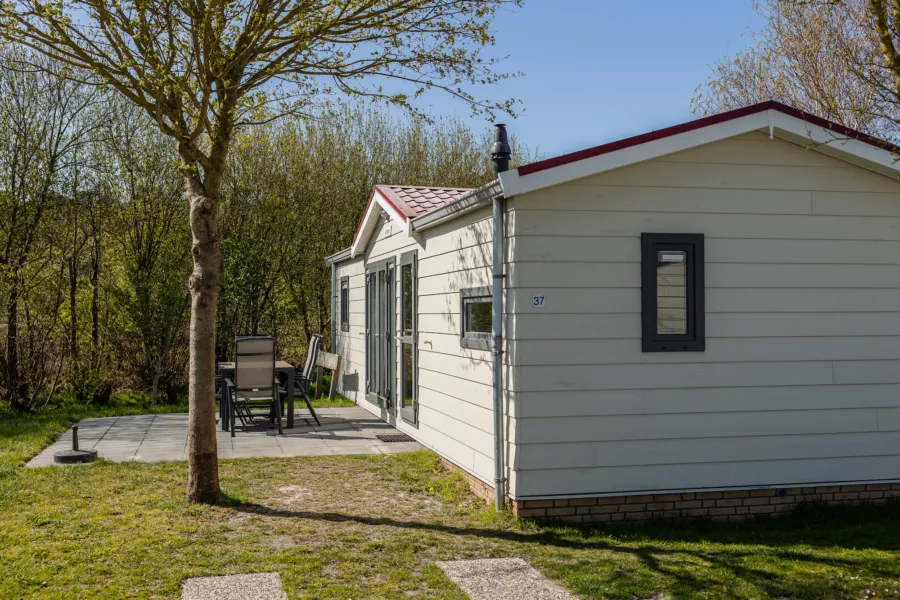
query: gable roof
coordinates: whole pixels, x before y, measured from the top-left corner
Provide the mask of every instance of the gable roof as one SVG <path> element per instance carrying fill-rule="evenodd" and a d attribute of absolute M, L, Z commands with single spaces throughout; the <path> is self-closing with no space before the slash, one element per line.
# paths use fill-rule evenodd
<path fill-rule="evenodd" d="M 765 132 L 773 138 L 778 137 L 892 177 L 898 177 L 900 170 L 896 158 L 900 153 L 898 146 L 776 101 L 771 100 L 752 105 L 533 163 L 499 174 L 505 196 L 512 196 L 596 174 L 753 131 Z"/>
<path fill-rule="evenodd" d="M 476 190 L 407 186 L 375 185 L 350 249 L 328 258 L 329 264 L 357 256 L 378 223 L 374 207 L 379 206 L 404 225 L 408 233 L 441 223 L 487 204 L 500 193 L 508 197 L 560 184 L 750 132 L 757 131 L 795 143 L 893 178 L 900 178 L 900 147 L 891 143 L 776 101 L 770 100 L 529 164 L 499 174 L 498 179 Z"/>
<path fill-rule="evenodd" d="M 403 224 L 409 232 L 409 219 L 420 216 L 449 204 L 472 190 L 467 188 L 450 188 L 415 186 L 403 186 L 378 184 L 374 186 L 350 249 L 350 258 L 355 257 L 365 247 L 377 224 L 379 213 L 375 208 L 381 208 L 393 219 Z"/>

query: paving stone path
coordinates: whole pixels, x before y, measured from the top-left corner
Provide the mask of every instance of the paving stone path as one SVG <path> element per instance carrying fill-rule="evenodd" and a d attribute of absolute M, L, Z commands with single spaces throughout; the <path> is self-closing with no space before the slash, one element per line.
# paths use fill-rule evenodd
<path fill-rule="evenodd" d="M 211 577 L 190 578 L 185 581 L 182 588 L 182 600 L 287 600 L 287 596 L 282 587 L 282 583 L 278 573 L 258 573 L 251 574 Z"/>
<path fill-rule="evenodd" d="M 380 434 L 396 434 L 401 433 L 361 407 L 318 409 L 321 426 L 298 417 L 294 429 L 285 429 L 282 436 L 271 435 L 274 431 L 264 428 L 245 431 L 238 430 L 234 438 L 227 432 L 217 430 L 218 458 L 283 457 L 351 454 L 387 454 L 420 449 L 418 442 L 385 443 L 375 437 Z M 101 458 L 117 462 L 132 461 L 152 462 L 168 460 L 186 460 L 187 413 L 144 415 L 86 419 L 79 423 L 79 444 L 82 449 L 96 449 Z M 34 467 L 53 465 L 53 453 L 72 448 L 72 431 L 70 428 L 62 437 L 29 462 L 27 466 Z"/>
<path fill-rule="evenodd" d="M 520 558 L 505 558 L 503 559 L 484 559 L 442 562 L 438 562 L 437 566 L 473 600 L 577 600 L 574 596 L 557 584 L 549 580 Z"/>

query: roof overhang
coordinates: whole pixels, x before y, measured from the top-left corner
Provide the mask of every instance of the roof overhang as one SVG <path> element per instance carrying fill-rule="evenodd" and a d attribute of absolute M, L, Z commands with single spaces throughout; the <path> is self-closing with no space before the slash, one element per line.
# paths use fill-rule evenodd
<path fill-rule="evenodd" d="M 482 207 L 490 204 L 495 198 L 504 194 L 499 180 L 494 180 L 471 191 L 450 203 L 440 208 L 426 213 L 411 220 L 411 227 L 414 232 L 423 231 Z"/>
<path fill-rule="evenodd" d="M 409 219 L 399 207 L 394 204 L 384 192 L 377 186 L 374 186 L 356 234 L 350 249 L 350 258 L 354 258 L 364 250 L 376 229 L 379 217 L 383 211 L 390 220 L 403 224 L 408 230 L 409 224 Z"/>
<path fill-rule="evenodd" d="M 769 101 L 697 120 L 524 166 L 500 174 L 499 178 L 505 195 L 509 197 L 553 186 L 750 132 L 758 131 L 793 142 L 891 177 L 900 177 L 900 148 L 862 133 L 777 102 Z"/>
<path fill-rule="evenodd" d="M 326 257 L 325 260 L 325 264 L 329 266 L 342 262 L 350 258 L 350 248 L 346 248 L 346 249 Z"/>

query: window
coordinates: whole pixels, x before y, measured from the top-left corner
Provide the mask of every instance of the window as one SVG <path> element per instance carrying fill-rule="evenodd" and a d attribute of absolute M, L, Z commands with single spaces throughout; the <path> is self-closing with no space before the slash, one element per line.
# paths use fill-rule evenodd
<path fill-rule="evenodd" d="M 642 348 L 644 352 L 654 352 L 705 351 L 704 264 L 704 238 L 702 234 L 669 234 L 643 233 L 642 238 Z"/>
<path fill-rule="evenodd" d="M 401 287 L 400 294 L 400 327 L 401 331 L 400 342 L 400 365 L 401 394 L 399 398 L 400 412 L 402 419 L 413 425 L 417 425 L 418 413 L 417 386 L 417 343 L 416 334 L 417 328 L 416 253 L 414 251 L 403 254 L 400 261 L 399 282 Z"/>
<path fill-rule="evenodd" d="M 349 277 L 345 277 L 340 280 L 340 315 L 341 331 L 349 331 Z"/>
<path fill-rule="evenodd" d="M 486 350 L 490 349 L 492 324 L 492 300 L 490 287 L 484 287 L 461 290 L 461 347 Z"/>

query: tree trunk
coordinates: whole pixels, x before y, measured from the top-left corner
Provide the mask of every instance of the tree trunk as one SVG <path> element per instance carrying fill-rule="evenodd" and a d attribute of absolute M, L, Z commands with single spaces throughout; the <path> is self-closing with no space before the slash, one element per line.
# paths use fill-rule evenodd
<path fill-rule="evenodd" d="M 217 225 L 217 197 L 214 189 L 205 188 L 196 173 L 188 171 L 185 176 L 190 207 L 190 220 L 193 239 L 192 253 L 194 269 L 189 281 L 191 300 L 189 380 L 188 481 L 186 498 L 189 503 L 216 503 L 219 493 L 219 481 L 217 465 L 215 389 L 214 391 L 215 367 L 216 314 L 222 278 L 222 265 Z"/>
<path fill-rule="evenodd" d="M 78 360 L 77 331 L 77 276 L 76 259 L 75 254 L 76 250 L 73 243 L 73 255 L 70 259 L 69 264 L 69 298 L 70 320 L 70 352 L 75 369 L 79 369 Z"/>
<path fill-rule="evenodd" d="M 7 302 L 7 327 L 6 352 L 7 356 L 6 365 L 7 369 L 6 378 L 8 387 L 9 403 L 14 410 L 22 410 L 26 407 L 21 402 L 20 393 L 18 357 L 18 277 L 12 276 L 10 280 L 10 287 Z"/>
<path fill-rule="evenodd" d="M 159 386 L 160 376 L 160 372 L 158 364 L 155 368 L 153 377 L 152 382 L 150 403 L 152 407 L 156 407 L 157 403 L 157 397 Z"/>
<path fill-rule="evenodd" d="M 94 245 L 94 251 L 92 263 L 91 277 L 90 281 L 92 288 L 91 315 L 91 328 L 92 358 L 96 363 L 99 347 L 99 314 L 100 310 L 99 301 L 99 283 L 100 271 L 101 251 L 99 241 L 96 235 L 96 230 L 95 228 Z"/>

